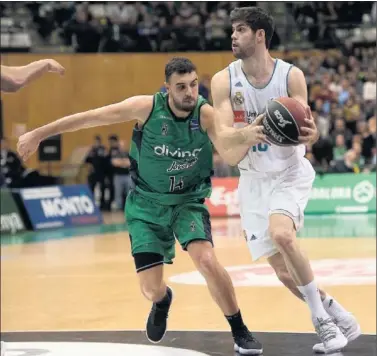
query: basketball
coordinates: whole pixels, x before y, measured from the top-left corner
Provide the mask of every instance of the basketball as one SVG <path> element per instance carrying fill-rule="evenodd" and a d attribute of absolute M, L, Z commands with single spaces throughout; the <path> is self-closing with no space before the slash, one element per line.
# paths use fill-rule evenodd
<path fill-rule="evenodd" d="M 308 124 L 305 121 L 307 114 L 303 105 L 295 99 L 287 97 L 283 97 L 269 101 L 266 108 L 266 116 L 263 120 L 263 124 L 267 136 L 270 142 L 281 146 L 292 146 L 300 144 L 298 137 L 303 134 L 300 129 Z"/>

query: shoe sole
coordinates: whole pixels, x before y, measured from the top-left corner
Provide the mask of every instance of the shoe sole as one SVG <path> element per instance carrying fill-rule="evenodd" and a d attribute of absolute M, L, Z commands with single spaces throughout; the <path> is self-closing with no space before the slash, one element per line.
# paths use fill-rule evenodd
<path fill-rule="evenodd" d="M 343 342 L 343 343 L 339 345 L 335 348 L 327 349 L 325 350 L 325 354 L 331 354 L 339 352 L 344 349 L 347 345 L 348 344 L 348 340 L 345 336 Z"/>
<path fill-rule="evenodd" d="M 348 335 L 347 336 L 345 335 L 348 341 L 348 344 L 353 341 L 357 339 L 361 334 L 361 328 L 359 324 L 357 328 L 355 331 Z M 326 353 L 323 347 L 321 349 L 317 349 L 313 347 L 313 349 L 314 353 L 319 354 L 326 354 Z"/>
<path fill-rule="evenodd" d="M 152 344 L 157 344 L 161 342 L 165 335 L 167 331 L 168 327 L 168 321 L 167 323 L 165 331 L 160 340 L 156 341 L 150 339 L 147 332 L 147 327 L 149 315 L 148 316 L 146 322 L 146 336 L 149 342 L 154 343 Z M 169 308 L 169 312 L 173 301 L 173 298 L 174 294 L 172 288 L 169 286 L 170 289 L 172 294 L 171 295 L 171 303 Z"/>
<path fill-rule="evenodd" d="M 251 349 L 251 350 L 241 348 L 236 344 L 234 344 L 234 351 L 235 351 L 242 355 L 259 355 L 263 354 L 263 349 L 259 350 L 255 349 Z"/>
<path fill-rule="evenodd" d="M 357 328 L 353 333 L 352 333 L 346 336 L 349 342 L 351 342 L 357 339 L 361 334 L 361 328 L 359 324 Z"/>

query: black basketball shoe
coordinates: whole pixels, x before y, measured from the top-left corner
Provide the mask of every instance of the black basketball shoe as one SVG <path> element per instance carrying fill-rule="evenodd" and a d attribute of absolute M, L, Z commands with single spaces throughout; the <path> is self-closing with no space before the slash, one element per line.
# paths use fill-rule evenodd
<path fill-rule="evenodd" d="M 259 341 L 255 339 L 251 332 L 245 327 L 238 330 L 233 333 L 233 338 L 235 343 L 234 348 L 235 351 L 242 355 L 260 355 L 263 353 L 263 349 L 262 345 Z"/>
<path fill-rule="evenodd" d="M 158 303 L 153 303 L 152 308 L 149 315 L 146 326 L 146 334 L 149 341 L 153 343 L 157 343 L 161 341 L 166 333 L 168 313 L 172 302 L 173 297 L 172 290 L 167 286 L 167 297 L 162 301 Z"/>

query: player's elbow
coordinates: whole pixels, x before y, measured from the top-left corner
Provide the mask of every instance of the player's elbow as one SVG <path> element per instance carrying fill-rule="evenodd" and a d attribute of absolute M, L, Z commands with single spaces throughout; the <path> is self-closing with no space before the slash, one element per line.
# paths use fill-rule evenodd
<path fill-rule="evenodd" d="M 25 83 L 24 82 L 21 78 L 3 77 L 2 76 L 1 85 L 1 90 L 5 92 L 13 93 L 18 91 L 23 87 Z"/>

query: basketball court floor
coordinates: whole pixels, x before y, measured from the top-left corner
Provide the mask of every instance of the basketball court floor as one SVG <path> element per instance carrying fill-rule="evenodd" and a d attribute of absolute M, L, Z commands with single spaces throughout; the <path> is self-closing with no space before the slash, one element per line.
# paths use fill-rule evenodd
<path fill-rule="evenodd" d="M 1 236 L 1 339 L 7 342 L 6 356 L 183 356 L 224 356 L 235 355 L 229 328 L 221 312 L 212 301 L 202 278 L 196 271 L 188 255 L 177 246 L 176 258 L 172 266 L 166 266 L 165 277 L 175 292 L 175 297 L 169 317 L 169 330 L 161 344 L 153 345 L 148 342 L 143 331 L 151 304 L 141 297 L 132 259 L 127 228 L 121 215 L 106 216 L 106 225 L 41 232 L 29 232 L 12 236 Z M 376 215 L 347 215 L 343 216 L 307 216 L 304 229 L 300 233 L 300 243 L 309 255 L 319 283 L 357 317 L 362 327 L 363 335 L 338 355 L 361 356 L 376 356 Z M 213 219 L 213 232 L 217 255 L 232 277 L 243 316 L 249 327 L 263 343 L 265 356 L 301 356 L 312 355 L 312 345 L 318 341 L 312 327 L 307 307 L 280 284 L 265 260 L 256 263 L 252 262 L 241 232 L 239 218 L 227 219 Z"/>

